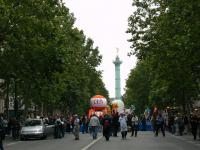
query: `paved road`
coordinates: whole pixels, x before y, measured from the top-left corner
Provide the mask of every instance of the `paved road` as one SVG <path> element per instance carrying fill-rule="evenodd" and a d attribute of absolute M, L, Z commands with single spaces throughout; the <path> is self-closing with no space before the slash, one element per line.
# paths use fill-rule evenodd
<path fill-rule="evenodd" d="M 80 139 L 79 141 L 75 141 L 73 135 L 71 134 L 66 134 L 66 136 L 62 139 L 56 139 L 56 140 L 52 138 L 51 137 L 45 140 L 37 140 L 19 141 L 5 142 L 5 150 L 107 150 L 105 149 L 114 150 L 168 150 L 199 150 L 200 148 L 200 141 L 196 141 L 194 142 L 191 137 L 191 136 L 186 138 L 173 136 L 169 134 L 167 134 L 165 138 L 160 135 L 158 137 L 154 137 L 152 132 L 140 132 L 137 138 L 134 137 L 130 137 L 130 132 L 126 140 L 122 140 L 121 137 L 112 137 L 111 136 L 110 141 L 106 142 L 104 138 L 101 138 L 101 134 L 97 140 L 93 141 L 90 135 L 88 134 L 80 134 Z"/>
<path fill-rule="evenodd" d="M 179 137 L 175 137 L 169 134 L 166 135 L 166 137 L 162 137 L 160 134 L 158 137 L 154 137 L 152 132 L 140 132 L 138 137 L 137 138 L 128 136 L 127 140 L 123 140 L 120 138 L 111 138 L 109 142 L 106 142 L 105 139 L 102 139 L 90 148 L 90 150 L 102 150 L 106 149 L 113 150 L 156 150 L 199 150 L 200 148 L 200 141 L 194 142 L 193 143 L 192 139 L 188 141 L 184 139 Z"/>
<path fill-rule="evenodd" d="M 92 142 L 93 142 L 92 137 L 88 134 L 80 134 L 80 141 L 74 140 L 74 136 L 71 134 L 66 134 L 64 138 L 60 139 L 55 139 L 52 137 L 48 137 L 47 139 L 43 140 L 36 140 L 18 141 L 6 142 L 5 140 L 4 144 L 5 150 L 80 150 Z"/>

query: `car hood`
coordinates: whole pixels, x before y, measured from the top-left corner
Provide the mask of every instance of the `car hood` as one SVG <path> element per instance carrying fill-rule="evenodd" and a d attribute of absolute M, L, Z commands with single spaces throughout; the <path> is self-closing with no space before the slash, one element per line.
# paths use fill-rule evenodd
<path fill-rule="evenodd" d="M 28 132 L 32 131 L 35 131 L 40 130 L 44 127 L 42 126 L 24 126 L 26 127 L 22 127 L 21 131 L 30 131 Z"/>

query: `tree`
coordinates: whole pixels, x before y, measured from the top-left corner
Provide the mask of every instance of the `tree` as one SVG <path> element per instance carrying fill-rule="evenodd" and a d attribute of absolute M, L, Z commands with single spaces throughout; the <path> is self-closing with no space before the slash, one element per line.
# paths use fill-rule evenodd
<path fill-rule="evenodd" d="M 92 39 L 87 39 L 83 32 L 73 26 L 75 20 L 74 15 L 70 13 L 68 8 L 59 0 L 55 0 L 51 1 L 47 0 L 23 0 L 19 1 L 3 0 L 0 3 L 1 12 L 0 17 L 0 78 L 5 80 L 7 84 L 6 93 L 15 95 L 17 101 L 23 101 L 26 107 L 26 113 L 32 103 L 36 104 L 44 113 L 48 113 L 51 110 L 62 108 L 61 110 L 65 110 L 66 105 L 70 108 L 74 108 L 75 111 L 79 106 L 87 103 L 83 100 L 87 99 L 94 93 L 90 87 L 90 80 L 91 76 L 95 76 L 98 80 L 97 89 L 95 92 L 101 89 L 106 90 L 103 84 L 100 84 L 102 81 L 100 72 L 96 71 L 96 67 L 101 63 L 102 56 L 99 53 L 98 48 L 93 48 L 93 43 Z"/>
<path fill-rule="evenodd" d="M 179 106 L 181 105 L 185 112 L 186 106 L 190 105 L 192 99 L 197 98 L 199 86 L 197 82 L 199 77 L 195 76 L 199 73 L 199 60 L 196 58 L 199 57 L 199 31 L 196 29 L 199 28 L 199 2 L 195 1 L 191 1 L 189 2 L 185 0 L 166 1 L 148 0 L 141 1 L 139 0 L 134 0 L 133 4 L 137 9 L 129 19 L 129 28 L 127 32 L 131 33 L 132 37 L 130 40 L 134 49 L 130 54 L 135 54 L 140 60 L 149 62 L 151 70 L 153 77 L 151 82 L 154 88 L 151 95 L 155 95 L 155 91 L 159 91 L 160 89 L 164 89 L 164 93 L 160 95 L 164 101 L 167 103 L 173 99 L 175 100 L 175 104 Z"/>
<path fill-rule="evenodd" d="M 128 106 L 134 105 L 136 108 L 136 112 L 139 113 L 143 113 L 147 105 L 150 104 L 149 101 L 150 84 L 150 73 L 148 69 L 147 65 L 145 62 L 141 61 L 142 62 L 138 62 L 136 68 L 132 70 L 131 71 L 130 76 L 129 76 L 127 81 L 126 82 L 126 91 L 125 95 L 126 103 Z"/>

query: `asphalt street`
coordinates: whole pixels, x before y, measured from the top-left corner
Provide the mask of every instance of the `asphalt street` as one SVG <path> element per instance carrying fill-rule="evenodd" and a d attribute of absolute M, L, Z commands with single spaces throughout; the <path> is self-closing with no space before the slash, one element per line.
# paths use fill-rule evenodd
<path fill-rule="evenodd" d="M 54 139 L 50 137 L 44 140 L 38 140 L 16 141 L 5 141 L 4 144 L 5 150 L 107 150 L 105 149 L 112 150 L 166 150 L 199 150 L 200 148 L 200 141 L 193 141 L 191 136 L 188 136 L 188 138 L 186 138 L 175 136 L 170 135 L 172 134 L 167 134 L 166 137 L 162 137 L 161 133 L 158 137 L 154 137 L 153 133 L 151 132 L 139 132 L 138 137 L 130 137 L 130 132 L 128 135 L 126 140 L 122 140 L 120 135 L 118 132 L 118 137 L 112 137 L 111 136 L 110 141 L 106 141 L 102 136 L 103 135 L 99 134 L 98 139 L 94 141 L 90 135 L 88 134 L 81 134 L 80 132 L 80 140 L 76 141 L 74 140 L 74 136 L 71 134 L 66 134 L 64 138 L 60 139 Z"/>
<path fill-rule="evenodd" d="M 159 137 L 154 137 L 154 134 L 151 132 L 140 132 L 138 136 L 139 137 L 130 137 L 130 133 L 126 140 L 122 140 L 121 137 L 115 138 L 111 138 L 109 142 L 106 142 L 105 139 L 102 139 L 90 148 L 90 150 L 102 150 L 106 149 L 113 150 L 157 150 L 199 150 L 200 148 L 200 141 L 194 142 L 193 143 L 192 139 L 187 140 L 183 138 L 178 137 L 167 134 L 165 138 L 161 135 L 157 136 Z"/>

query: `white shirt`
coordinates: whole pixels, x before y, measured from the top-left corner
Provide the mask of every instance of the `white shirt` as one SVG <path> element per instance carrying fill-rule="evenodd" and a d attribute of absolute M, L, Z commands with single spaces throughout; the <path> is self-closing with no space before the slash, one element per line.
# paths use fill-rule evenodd
<path fill-rule="evenodd" d="M 133 119 L 131 120 L 132 122 L 132 124 L 137 125 L 138 125 L 138 117 L 136 116 L 131 118 Z"/>
<path fill-rule="evenodd" d="M 74 125 L 79 125 L 80 120 L 78 119 L 80 118 L 76 118 L 74 121 Z"/>
<path fill-rule="evenodd" d="M 98 117 L 94 116 L 92 116 L 90 120 L 90 124 L 89 122 L 90 126 L 100 126 L 100 123 Z"/>
<path fill-rule="evenodd" d="M 123 131 L 127 131 L 128 130 L 127 125 L 127 123 L 125 117 L 121 117 L 121 115 L 119 119 L 120 126 L 120 130 Z"/>

